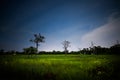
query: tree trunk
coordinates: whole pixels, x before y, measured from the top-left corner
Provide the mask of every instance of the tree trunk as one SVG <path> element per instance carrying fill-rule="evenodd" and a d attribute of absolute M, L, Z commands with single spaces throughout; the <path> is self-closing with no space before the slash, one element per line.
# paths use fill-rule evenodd
<path fill-rule="evenodd" d="M 38 53 L 38 43 L 36 43 L 37 55 Z"/>

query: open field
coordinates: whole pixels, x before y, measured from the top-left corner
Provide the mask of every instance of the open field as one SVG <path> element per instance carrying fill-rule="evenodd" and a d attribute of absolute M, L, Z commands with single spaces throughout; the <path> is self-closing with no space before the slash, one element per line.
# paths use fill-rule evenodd
<path fill-rule="evenodd" d="M 120 80 L 119 63 L 119 55 L 118 57 L 114 55 L 14 55 L 4 55 L 0 56 L 0 80 L 6 80 L 10 79 L 15 80 L 118 80 L 118 77 Z"/>

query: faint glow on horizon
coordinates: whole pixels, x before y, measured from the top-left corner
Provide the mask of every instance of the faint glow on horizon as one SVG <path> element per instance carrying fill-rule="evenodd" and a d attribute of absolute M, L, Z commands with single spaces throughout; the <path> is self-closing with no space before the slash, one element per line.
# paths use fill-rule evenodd
<path fill-rule="evenodd" d="M 90 32 L 86 33 L 85 35 L 79 36 L 79 34 L 75 35 L 71 35 L 71 37 L 67 38 L 71 43 L 70 45 L 72 46 L 67 49 L 70 51 L 78 51 L 80 47 L 81 49 L 84 48 L 89 48 L 91 44 L 91 40 L 92 41 L 94 42 L 96 46 L 109 47 L 113 45 L 114 43 L 115 45 L 116 40 L 120 40 L 119 32 L 120 30 L 120 26 L 119 28 L 120 22 L 120 17 L 113 17 L 117 15 L 115 15 L 113 16 L 111 18 L 111 15 L 108 19 L 108 22 L 105 24 L 95 29 Z M 52 50 L 59 51 L 63 51 L 63 47 L 61 43 L 63 41 L 61 40 L 57 40 L 59 41 L 55 40 L 55 41 L 50 40 L 53 42 L 49 43 L 49 42 L 45 44 L 41 44 L 44 45 L 40 47 L 40 50 L 47 51 L 54 51 Z M 63 32 L 66 33 L 68 32 Z"/>

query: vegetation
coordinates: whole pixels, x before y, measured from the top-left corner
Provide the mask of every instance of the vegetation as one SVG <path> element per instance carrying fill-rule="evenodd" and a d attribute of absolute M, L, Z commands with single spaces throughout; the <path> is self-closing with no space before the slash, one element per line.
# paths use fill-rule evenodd
<path fill-rule="evenodd" d="M 7 79 L 14 80 L 119 80 L 120 78 L 120 71 L 119 67 L 120 63 L 119 64 L 120 58 L 119 60 L 120 49 L 120 45 L 117 41 L 117 44 L 114 45 L 109 48 L 107 48 L 99 46 L 94 46 L 93 42 L 91 43 L 91 47 L 89 48 L 85 48 L 81 49 L 78 51 L 73 51 L 69 52 L 68 49 L 69 46 L 70 48 L 70 42 L 65 40 L 62 44 L 64 49 L 64 51 L 57 51 L 53 50 L 53 52 L 49 52 L 43 51 L 38 52 L 38 48 L 39 44 L 40 43 L 44 42 L 45 37 L 40 34 L 34 34 L 34 37 L 36 38 L 29 40 L 36 44 L 36 47 L 32 47 L 32 46 L 27 48 L 23 48 L 23 52 L 19 52 L 14 50 L 8 51 L 7 52 L 3 49 L 0 50 L 0 80 L 9 80 Z M 63 55 L 66 54 L 67 54 L 67 56 Z M 37 55 L 35 54 L 38 53 Z"/>
<path fill-rule="evenodd" d="M 79 55 L 71 55 L 71 54 L 66 56 L 64 55 L 34 55 L 30 57 L 27 55 L 15 55 L 17 56 L 10 55 L 6 55 L 0 56 L 0 76 L 1 74 L 0 80 L 6 80 L 10 79 L 15 80 L 116 80 L 120 79 L 119 73 L 120 75 L 119 68 L 119 57 L 118 57 L 114 55 Z"/>
<path fill-rule="evenodd" d="M 6 53 L 4 49 L 1 49 L 0 51 L 0 55 L 1 55 L 5 54 L 3 55 L 11 54 L 15 55 L 18 54 L 33 54 L 37 53 L 46 54 L 68 54 L 66 53 L 73 54 L 85 54 L 89 55 L 94 54 L 95 55 L 108 54 L 119 55 L 120 53 L 120 45 L 118 40 L 117 39 L 117 43 L 109 48 L 98 46 L 94 46 L 94 44 L 95 43 L 91 42 L 91 47 L 87 48 L 80 49 L 79 51 L 74 51 L 69 52 L 69 50 L 68 51 L 68 47 L 70 47 L 70 42 L 66 40 L 62 42 L 62 43 L 64 50 L 63 52 L 59 51 L 52 50 L 54 51 L 52 52 L 48 52 L 42 51 L 38 52 L 38 49 L 39 43 L 45 42 L 45 37 L 43 36 L 39 33 L 40 34 L 34 34 L 34 39 L 31 39 L 30 41 L 35 43 L 36 44 L 36 48 L 31 46 L 32 47 L 27 48 L 23 48 L 23 52 L 20 52 L 12 50 L 7 52 Z"/>
<path fill-rule="evenodd" d="M 65 40 L 66 41 L 63 41 L 62 45 L 63 44 L 64 51 L 67 55 L 68 52 L 68 49 L 66 48 L 70 47 L 70 42 Z"/>
<path fill-rule="evenodd" d="M 40 33 L 38 34 L 34 34 L 34 36 L 35 38 L 30 40 L 30 41 L 35 43 L 36 44 L 36 48 L 38 52 L 38 50 L 39 43 L 45 42 L 44 38 L 45 39 L 44 35 L 43 37 Z"/>
<path fill-rule="evenodd" d="M 49 52 L 43 51 L 37 52 L 37 49 L 35 47 L 23 48 L 23 52 L 14 51 L 14 50 L 9 51 L 5 52 L 2 48 L 0 51 L 0 55 L 8 55 L 13 54 L 11 55 L 18 54 L 29 54 L 27 55 L 32 54 L 36 54 L 34 53 L 43 54 L 65 54 L 67 51 L 67 54 L 79 54 L 92 55 L 94 52 L 94 55 L 113 55 L 111 54 L 116 55 L 120 55 L 120 44 L 116 44 L 114 45 L 109 48 L 107 48 L 99 46 L 94 46 L 93 48 L 89 47 L 91 48 L 84 48 L 78 51 L 72 51 L 68 53 L 68 50 L 64 51 L 57 51 L 53 50 L 53 52 Z"/>
<path fill-rule="evenodd" d="M 23 49 L 25 54 L 33 54 L 37 53 L 37 49 L 31 46 L 32 47 L 26 48 Z"/>

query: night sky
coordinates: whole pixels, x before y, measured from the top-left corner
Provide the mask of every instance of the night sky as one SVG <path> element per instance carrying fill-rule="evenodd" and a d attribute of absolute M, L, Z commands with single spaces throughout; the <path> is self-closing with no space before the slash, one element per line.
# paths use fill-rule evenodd
<path fill-rule="evenodd" d="M 0 0 L 0 49 L 22 51 L 22 49 L 31 46 L 35 46 L 35 44 L 31 42 L 28 41 L 33 38 L 34 38 L 33 34 L 37 33 L 41 33 L 41 35 L 45 36 L 45 43 L 41 43 L 39 50 L 43 51 L 51 51 L 56 50 L 63 51 L 63 47 L 62 43 L 65 39 L 71 42 L 71 47 L 67 49 L 71 51 L 80 50 L 77 48 L 83 48 L 90 47 L 91 43 L 92 40 L 96 46 L 101 45 L 99 46 L 109 47 L 114 44 L 116 43 L 116 39 L 120 41 L 120 0 Z"/>

